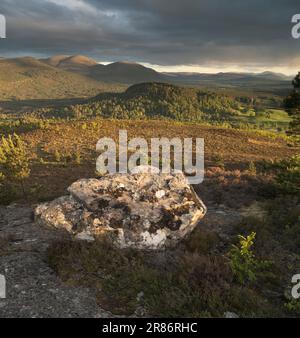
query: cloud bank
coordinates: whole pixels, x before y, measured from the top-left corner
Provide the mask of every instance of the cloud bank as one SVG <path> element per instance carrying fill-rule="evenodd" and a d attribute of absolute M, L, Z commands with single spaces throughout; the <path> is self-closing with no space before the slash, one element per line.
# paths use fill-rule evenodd
<path fill-rule="evenodd" d="M 300 11 L 299 0 L 243 0 L 184 0 L 30 0 L 1 0 L 0 13 L 5 15 L 7 20 L 7 39 L 0 41 L 0 56 L 27 55 L 46 56 L 56 54 L 84 54 L 95 58 L 100 61 L 113 61 L 124 59 L 163 66 L 186 65 L 246 67 L 248 69 L 260 67 L 300 67 L 300 40 L 293 39 L 291 35 L 292 24 L 291 19 L 294 14 Z"/>

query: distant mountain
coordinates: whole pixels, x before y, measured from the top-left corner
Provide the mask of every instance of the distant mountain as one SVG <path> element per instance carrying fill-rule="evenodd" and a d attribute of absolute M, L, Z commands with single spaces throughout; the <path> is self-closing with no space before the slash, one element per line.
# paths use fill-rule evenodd
<path fill-rule="evenodd" d="M 146 82 L 156 82 L 177 83 L 181 85 L 209 86 L 218 87 L 247 87 L 254 88 L 258 86 L 266 87 L 270 86 L 281 87 L 286 87 L 291 84 L 286 82 L 291 80 L 291 78 L 283 74 L 268 71 L 261 73 L 249 73 L 220 72 L 215 74 L 203 73 L 190 73 L 186 72 L 172 73 L 160 73 L 155 70 L 134 62 L 122 61 L 104 65 L 96 62 L 96 61 L 82 55 L 72 56 L 58 55 L 44 60 L 44 62 L 62 69 L 86 75 L 96 80 L 111 83 L 120 83 L 129 85 Z"/>
<path fill-rule="evenodd" d="M 0 100 L 6 99 L 63 98 L 78 96 L 92 96 L 104 90 L 118 89 L 135 84 L 149 82 L 156 82 L 211 88 L 239 88 L 253 90 L 265 90 L 286 94 L 291 87 L 290 78 L 282 74 L 270 72 L 256 73 L 244 73 L 220 72 L 216 74 L 198 73 L 161 73 L 137 63 L 124 61 L 103 65 L 90 58 L 83 55 L 57 55 L 48 58 L 38 60 L 31 57 L 8 59 L 0 58 Z"/>
<path fill-rule="evenodd" d="M 110 64 L 106 66 L 100 65 L 91 68 L 91 76 L 98 80 L 112 82 L 131 84 L 146 82 L 165 81 L 165 75 L 161 74 L 150 68 L 144 66 L 137 63 L 126 62 L 122 62 L 117 62 Z"/>
<path fill-rule="evenodd" d="M 43 62 L 49 65 L 54 66 L 54 67 L 59 66 L 60 62 L 70 57 L 67 55 L 56 55 L 45 59 L 40 59 L 39 61 Z"/>
<path fill-rule="evenodd" d="M 73 72 L 88 76 L 96 80 L 112 83 L 133 84 L 143 82 L 164 81 L 166 77 L 163 75 L 150 68 L 145 67 L 137 63 L 122 61 L 113 63 L 106 65 L 101 64 L 92 59 L 82 55 L 70 56 L 62 55 L 58 55 L 49 58 L 41 60 L 49 65 Z"/>
<path fill-rule="evenodd" d="M 94 60 L 85 56 L 81 55 L 70 56 L 60 55 L 56 55 L 58 56 L 54 56 L 47 59 L 41 60 L 42 61 L 52 66 L 54 66 L 62 69 L 68 71 L 76 72 L 85 75 L 89 75 L 90 73 L 90 69 L 93 65 L 94 66 L 99 64 Z"/>
<path fill-rule="evenodd" d="M 14 100 L 37 99 L 48 99 L 80 97 L 90 97 L 96 95 L 100 92 L 115 90 L 114 86 L 110 85 L 104 83 L 79 74 L 75 72 L 67 71 L 58 67 L 49 64 L 59 64 L 65 59 L 61 56 L 52 59 L 47 62 L 38 60 L 31 57 L 27 57 L 11 59 L 0 59 L 0 100 Z"/>
<path fill-rule="evenodd" d="M 271 72 L 255 73 L 248 73 L 220 72 L 215 74 L 205 73 L 164 73 L 164 75 L 170 79 L 170 82 L 181 85 L 185 84 L 186 85 L 206 87 L 237 88 L 270 90 L 285 93 L 290 87 L 291 77 Z"/>
<path fill-rule="evenodd" d="M 256 79 L 258 78 L 266 80 L 283 81 L 289 81 L 293 78 L 283 74 L 271 72 L 270 71 L 266 71 L 261 73 L 245 73 L 224 72 L 214 73 L 190 73 L 186 72 L 174 73 L 164 73 L 164 75 L 171 77 L 178 80 L 196 80 L 200 81 L 202 80 L 211 81 L 215 80 L 224 81 L 232 81 L 244 79 Z"/>
<path fill-rule="evenodd" d="M 277 73 L 269 71 L 267 71 L 260 73 L 256 74 L 257 77 L 262 77 L 266 79 L 277 80 L 289 81 L 292 80 L 293 77 L 285 75 L 286 74 Z"/>

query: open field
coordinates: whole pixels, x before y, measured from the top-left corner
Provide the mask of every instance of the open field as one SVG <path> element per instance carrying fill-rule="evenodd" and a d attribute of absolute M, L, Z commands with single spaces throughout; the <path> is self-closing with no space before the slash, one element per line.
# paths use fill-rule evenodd
<path fill-rule="evenodd" d="M 255 113 L 253 109 L 249 110 L 246 114 L 241 113 L 239 116 L 236 116 L 232 119 L 240 123 L 252 125 L 262 129 L 268 130 L 279 131 L 283 131 L 288 129 L 291 119 L 287 112 L 281 109 L 269 108 L 271 109 L 265 109 L 264 111 Z"/>

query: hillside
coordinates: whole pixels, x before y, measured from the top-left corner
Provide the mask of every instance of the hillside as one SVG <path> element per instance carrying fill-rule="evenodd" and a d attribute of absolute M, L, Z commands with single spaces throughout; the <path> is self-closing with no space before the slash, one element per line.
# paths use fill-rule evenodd
<path fill-rule="evenodd" d="M 281 101 L 272 97 L 264 96 L 251 96 L 236 94 L 231 94 L 196 88 L 182 87 L 164 83 L 158 83 L 143 83 L 134 85 L 128 88 L 124 93 L 106 94 L 100 94 L 88 103 L 72 107 L 73 114 L 84 116 L 99 116 L 109 118 L 130 119 L 142 119 L 155 118 L 170 119 L 180 121 L 218 123 L 227 123 L 235 127 L 256 127 L 262 129 L 280 130 L 281 131 L 287 129 L 290 119 L 287 113 L 280 108 Z"/>
<path fill-rule="evenodd" d="M 73 72 L 69 72 L 33 58 L 29 57 L 23 57 L 25 58 L 5 59 L 0 59 L 0 101 L 10 100 L 57 99 L 61 98 L 90 97 L 96 95 L 102 91 L 113 91 L 117 86 L 111 86 Z M 51 60 L 50 63 L 54 64 L 61 61 L 57 58 Z"/>

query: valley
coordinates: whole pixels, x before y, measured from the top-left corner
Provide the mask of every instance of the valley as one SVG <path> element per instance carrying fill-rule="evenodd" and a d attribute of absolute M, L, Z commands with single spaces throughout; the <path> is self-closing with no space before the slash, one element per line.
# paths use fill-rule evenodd
<path fill-rule="evenodd" d="M 170 0 L 38 0 L 0 0 L 0 320 L 2 329 L 18 336 L 40 334 L 35 325 L 39 318 L 59 319 L 61 325 L 42 325 L 47 334 L 94 336 L 110 334 L 133 335 L 147 331 L 153 334 L 202 334 L 205 328 L 219 336 L 236 331 L 239 319 L 248 319 L 240 335 L 256 331 L 254 319 L 275 319 L 275 324 L 260 320 L 271 328 L 283 328 L 285 318 L 290 328 L 291 319 L 300 319 L 300 45 L 296 29 L 299 19 L 299 0 L 278 1 Z M 12 325 L 11 319 L 35 318 L 35 322 L 22 321 L 22 325 Z"/>
<path fill-rule="evenodd" d="M 0 304 L 0 317 L 19 316 L 18 303 L 23 304 L 22 316 L 89 316 L 112 317 L 116 316 L 191 317 L 227 317 L 233 315 L 243 317 L 299 317 L 298 305 L 288 296 L 290 277 L 300 263 L 299 242 L 299 137 L 286 134 L 292 119 L 284 109 L 283 100 L 291 87 L 289 79 L 280 74 L 269 73 L 255 74 L 163 74 L 138 64 L 119 62 L 104 66 L 87 57 L 59 55 L 51 58 L 37 60 L 33 58 L 0 59 L 0 133 L 3 148 L 0 154 L 1 167 L 5 173 L 5 141 L 19 137 L 24 148 L 12 154 L 20 154 L 27 165 L 23 168 L 22 161 L 12 162 L 13 170 L 23 169 L 20 180 L 9 176 L 0 180 L 0 262 L 3 266 L 14 265 L 16 273 L 8 272 L 9 282 L 20 285 L 24 293 L 14 293 L 16 300 Z M 142 137 L 149 141 L 154 137 L 205 138 L 205 182 L 193 186 L 194 191 L 204 201 L 208 211 L 195 230 L 175 248 L 154 252 L 117 249 L 101 239 L 94 242 L 76 241 L 59 232 L 43 228 L 31 217 L 36 205 L 66 196 L 68 187 L 78 179 L 99 178 L 95 170 L 97 155 L 95 146 L 100 137 L 109 137 L 117 141 L 120 130 L 127 130 L 129 138 Z M 40 290 L 32 285 L 28 270 L 36 280 L 45 285 L 39 301 L 25 296 L 31 292 L 36 297 Z M 241 252 L 246 242 L 250 261 L 245 261 Z M 52 303 L 53 292 L 60 295 L 62 302 Z"/>

